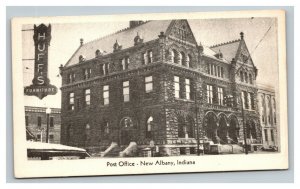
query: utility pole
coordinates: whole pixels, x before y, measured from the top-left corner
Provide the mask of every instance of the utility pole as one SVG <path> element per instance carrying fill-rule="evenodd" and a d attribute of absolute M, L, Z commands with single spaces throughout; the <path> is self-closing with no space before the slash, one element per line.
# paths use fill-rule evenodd
<path fill-rule="evenodd" d="M 200 149 L 199 139 L 200 141 L 199 132 L 198 115 L 198 111 L 197 98 L 197 84 L 195 84 L 195 92 L 194 94 L 195 108 L 196 124 L 197 132 L 197 153 L 198 157 L 200 154 L 200 150 L 199 147 Z"/>
<path fill-rule="evenodd" d="M 245 152 L 246 156 L 248 154 L 247 139 L 246 140 L 247 136 L 245 124 L 244 115 L 244 107 L 243 109 L 244 103 L 242 98 L 239 94 L 241 101 L 242 111 L 242 115 L 243 129 L 244 138 Z"/>

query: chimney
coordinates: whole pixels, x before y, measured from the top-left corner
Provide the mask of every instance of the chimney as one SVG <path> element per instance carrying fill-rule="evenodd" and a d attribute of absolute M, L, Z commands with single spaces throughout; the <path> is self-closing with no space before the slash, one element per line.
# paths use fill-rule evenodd
<path fill-rule="evenodd" d="M 84 45 L 83 44 L 83 38 L 81 38 L 80 41 L 80 46 Z"/>
<path fill-rule="evenodd" d="M 129 23 L 129 27 L 132 28 L 136 27 L 144 23 L 144 21 L 136 20 L 138 21 L 130 21 Z"/>

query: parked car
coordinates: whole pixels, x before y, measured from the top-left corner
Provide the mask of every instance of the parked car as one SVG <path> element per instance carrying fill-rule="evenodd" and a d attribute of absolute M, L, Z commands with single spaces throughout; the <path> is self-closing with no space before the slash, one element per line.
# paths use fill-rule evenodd
<path fill-rule="evenodd" d="M 90 157 L 90 155 L 85 149 L 74 147 L 59 144 L 43 143 L 41 142 L 27 141 L 27 155 L 28 159 L 33 160 L 43 160 L 64 159 L 85 159 L 86 157 Z"/>
<path fill-rule="evenodd" d="M 276 146 L 269 146 L 268 148 L 262 147 L 261 150 L 264 151 L 274 152 L 278 151 L 278 147 Z"/>

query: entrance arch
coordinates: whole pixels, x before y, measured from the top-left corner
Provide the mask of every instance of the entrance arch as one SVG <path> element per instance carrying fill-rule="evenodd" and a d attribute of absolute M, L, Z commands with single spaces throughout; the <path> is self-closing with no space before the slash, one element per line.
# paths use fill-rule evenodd
<path fill-rule="evenodd" d="M 207 112 L 204 119 L 204 126 L 205 134 L 207 138 L 215 143 L 219 143 L 220 141 L 218 135 L 217 137 L 218 120 L 216 114 L 212 112 Z"/>
<path fill-rule="evenodd" d="M 131 141 L 133 136 L 131 136 L 131 132 L 133 129 L 133 123 L 132 118 L 128 117 L 123 117 L 120 121 L 120 127 L 119 140 L 119 144 L 122 145 L 128 145 Z"/>
<path fill-rule="evenodd" d="M 218 136 L 220 139 L 220 143 L 223 144 L 227 144 L 228 142 L 228 134 L 227 119 L 225 115 L 223 114 L 222 114 L 218 117 L 220 117 L 219 120 L 219 124 L 218 133 L 217 131 Z"/>
<path fill-rule="evenodd" d="M 228 133 L 231 140 L 231 142 L 236 144 L 238 143 L 239 133 L 239 129 L 240 129 L 239 127 L 238 120 L 236 116 L 230 116 L 229 121 L 229 128 Z"/>

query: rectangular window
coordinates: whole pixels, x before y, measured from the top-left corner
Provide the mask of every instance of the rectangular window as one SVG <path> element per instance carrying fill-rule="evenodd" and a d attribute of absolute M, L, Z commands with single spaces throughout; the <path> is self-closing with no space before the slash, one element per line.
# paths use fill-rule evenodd
<path fill-rule="evenodd" d="M 217 66 L 215 65 L 213 65 L 214 69 L 214 74 L 216 77 L 218 73 L 217 70 Z"/>
<path fill-rule="evenodd" d="M 69 110 L 74 110 L 74 93 L 72 92 L 70 93 L 69 94 Z"/>
<path fill-rule="evenodd" d="M 248 109 L 249 108 L 248 97 L 248 93 L 246 91 L 242 91 L 243 108 L 245 109 Z"/>
<path fill-rule="evenodd" d="M 224 78 L 224 69 L 225 68 L 221 67 L 221 78 Z"/>
<path fill-rule="evenodd" d="M 102 75 L 106 75 L 107 74 L 106 69 L 106 64 L 103 64 L 101 70 Z"/>
<path fill-rule="evenodd" d="M 274 130 L 271 130 L 271 139 L 274 143 Z"/>
<path fill-rule="evenodd" d="M 72 75 L 70 74 L 68 74 L 68 83 L 72 83 Z"/>
<path fill-rule="evenodd" d="M 26 126 L 29 126 L 29 116 L 25 116 L 25 122 Z"/>
<path fill-rule="evenodd" d="M 68 74 L 68 83 L 73 83 L 75 80 L 75 73 L 72 73 Z"/>
<path fill-rule="evenodd" d="M 54 139 L 54 135 L 52 134 L 49 135 L 49 140 L 53 141 Z"/>
<path fill-rule="evenodd" d="M 189 100 L 191 99 L 190 82 L 190 79 L 185 79 L 185 85 L 186 99 Z"/>
<path fill-rule="evenodd" d="M 145 65 L 149 64 L 148 63 L 147 53 L 146 51 L 143 55 L 143 60 Z"/>
<path fill-rule="evenodd" d="M 104 105 L 108 105 L 109 103 L 109 85 L 105 85 L 104 87 L 103 85 L 103 103 Z"/>
<path fill-rule="evenodd" d="M 126 61 L 124 57 L 121 61 L 122 66 L 122 70 L 126 70 Z"/>
<path fill-rule="evenodd" d="M 213 89 L 211 85 L 207 85 L 207 102 L 210 104 L 214 103 L 213 102 Z"/>
<path fill-rule="evenodd" d="M 265 141 L 268 141 L 268 130 L 266 129 L 264 129 Z"/>
<path fill-rule="evenodd" d="M 85 105 L 89 106 L 90 104 L 90 89 L 86 89 L 85 92 Z"/>
<path fill-rule="evenodd" d="M 54 127 L 54 117 L 50 117 L 50 127 Z"/>
<path fill-rule="evenodd" d="M 153 54 L 152 56 L 152 51 L 148 51 L 148 62 L 151 63 L 153 62 L 153 56 L 152 58 Z"/>
<path fill-rule="evenodd" d="M 254 93 L 250 93 L 250 105 L 251 103 L 250 108 L 253 110 L 255 110 L 254 95 Z"/>
<path fill-rule="evenodd" d="M 174 85 L 175 91 L 174 89 L 175 94 L 175 98 L 179 98 L 180 96 L 180 86 L 179 77 L 178 76 L 174 76 Z"/>
<path fill-rule="evenodd" d="M 152 92 L 153 90 L 153 80 L 152 76 L 147 76 L 149 77 L 145 77 L 145 89 L 146 93 Z"/>
<path fill-rule="evenodd" d="M 38 127 L 41 127 L 41 116 L 38 116 L 37 120 L 38 122 Z"/>
<path fill-rule="evenodd" d="M 91 76 L 91 69 L 89 68 L 85 69 L 84 70 L 84 79 L 89 79 Z"/>
<path fill-rule="evenodd" d="M 224 105 L 223 102 L 223 96 L 224 96 L 223 92 L 223 88 L 219 87 L 218 87 L 217 91 L 218 89 L 218 104 L 220 105 Z"/>
<path fill-rule="evenodd" d="M 123 98 L 124 102 L 126 102 L 130 101 L 130 96 L 129 85 L 129 81 L 124 81 L 123 84 Z"/>
<path fill-rule="evenodd" d="M 211 74 L 211 63 L 210 65 L 208 62 L 207 67 L 208 72 L 206 73 Z"/>

